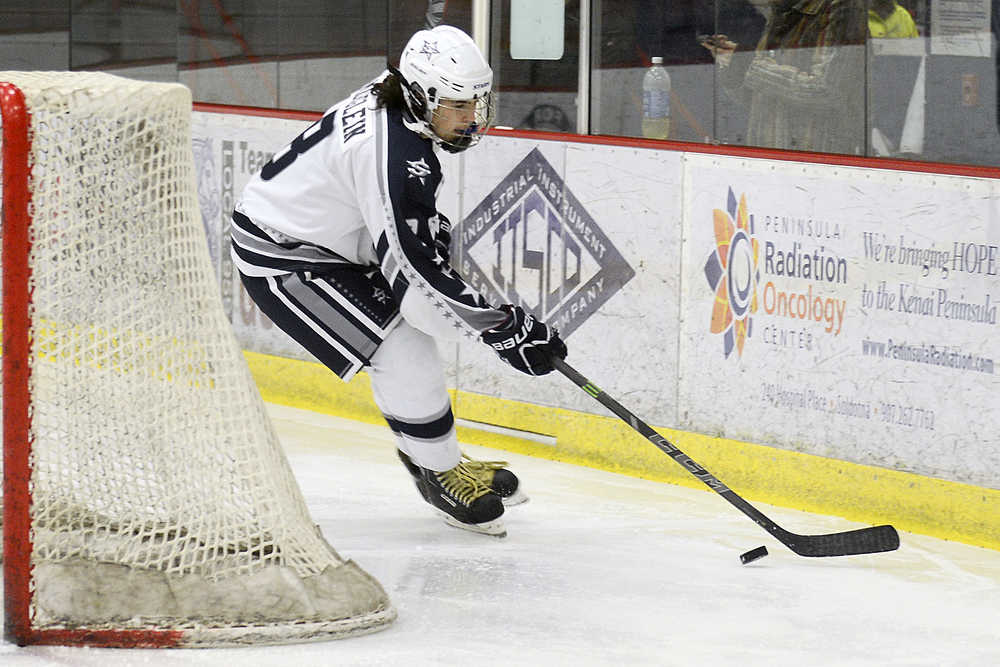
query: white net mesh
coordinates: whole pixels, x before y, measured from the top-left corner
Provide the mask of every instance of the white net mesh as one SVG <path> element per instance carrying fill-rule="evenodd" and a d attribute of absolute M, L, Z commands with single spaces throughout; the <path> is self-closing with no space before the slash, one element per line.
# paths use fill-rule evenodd
<path fill-rule="evenodd" d="M 380 585 L 351 562 L 342 561 L 315 529 L 223 311 L 198 211 L 191 154 L 189 90 L 180 85 L 139 82 L 99 73 L 0 73 L 24 92 L 31 118 L 32 266 L 32 503 L 33 627 L 189 628 L 186 643 L 230 644 L 251 641 L 296 641 L 377 629 L 395 616 Z"/>

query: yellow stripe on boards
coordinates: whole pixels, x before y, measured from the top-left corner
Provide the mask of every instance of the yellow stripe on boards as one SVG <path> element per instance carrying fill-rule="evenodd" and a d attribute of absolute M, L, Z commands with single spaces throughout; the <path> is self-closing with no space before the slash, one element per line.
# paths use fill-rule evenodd
<path fill-rule="evenodd" d="M 1000 550 L 1000 491 L 760 445 L 658 427 L 653 427 L 694 460 L 746 499 L 870 524 L 893 523 L 898 529 Z M 695 488 L 710 490 L 618 418 L 512 401 L 462 391 L 452 392 L 456 418 L 555 437 L 556 446 L 504 433 L 494 433 L 465 426 L 456 428 L 460 441 Z M 319 363 L 244 352 L 264 401 L 381 425 L 385 422 L 372 400 L 369 379 L 363 372 L 346 384 Z M 802 527 L 788 527 L 797 532 L 808 532 Z"/>

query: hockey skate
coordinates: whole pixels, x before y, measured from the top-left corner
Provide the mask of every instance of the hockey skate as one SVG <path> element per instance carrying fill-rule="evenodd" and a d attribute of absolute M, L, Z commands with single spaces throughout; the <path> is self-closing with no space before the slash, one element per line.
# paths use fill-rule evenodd
<path fill-rule="evenodd" d="M 502 519 L 504 508 L 500 498 L 490 487 L 484 484 L 476 474 L 469 470 L 464 462 L 447 471 L 437 472 L 418 466 L 402 450 L 397 450 L 399 457 L 407 468 L 423 498 L 437 510 L 449 525 L 471 531 L 499 537 L 507 536 Z"/>
<path fill-rule="evenodd" d="M 509 507 L 521 504 L 528 501 L 529 497 L 523 492 L 519 478 L 512 472 L 506 468 L 508 462 L 502 461 L 482 461 L 474 460 L 463 452 L 462 457 L 464 465 L 484 483 L 492 489 L 501 499 L 504 505 Z"/>
<path fill-rule="evenodd" d="M 506 468 L 507 462 L 501 461 L 480 461 L 473 459 L 463 452 L 462 457 L 462 465 L 501 498 L 503 505 L 508 507 L 518 505 L 528 501 L 529 497 L 523 492 L 519 479 L 515 474 Z M 420 477 L 420 468 L 414 464 L 406 454 L 397 449 L 397 453 L 416 483 Z"/>

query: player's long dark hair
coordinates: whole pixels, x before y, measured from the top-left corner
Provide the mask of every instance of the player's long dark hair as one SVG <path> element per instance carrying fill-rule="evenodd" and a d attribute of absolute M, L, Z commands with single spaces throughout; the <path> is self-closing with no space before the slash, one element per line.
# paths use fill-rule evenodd
<path fill-rule="evenodd" d="M 396 110 L 403 110 L 406 106 L 400 78 L 396 73 L 390 70 L 390 73 L 380 82 L 373 84 L 372 89 L 372 93 L 376 98 L 376 103 L 378 108 L 386 108 Z"/>

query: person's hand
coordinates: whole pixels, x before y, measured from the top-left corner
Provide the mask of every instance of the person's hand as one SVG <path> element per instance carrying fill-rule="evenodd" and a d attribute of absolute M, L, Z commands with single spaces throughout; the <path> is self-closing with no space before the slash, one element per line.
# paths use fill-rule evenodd
<path fill-rule="evenodd" d="M 720 65 L 724 66 L 728 65 L 738 45 L 738 44 L 732 41 L 724 34 L 716 34 L 714 35 L 705 35 L 699 36 L 698 40 L 701 45 L 708 50 Z"/>
<path fill-rule="evenodd" d="M 508 313 L 508 320 L 501 326 L 487 331 L 482 334 L 483 341 L 492 348 L 502 360 L 522 372 L 532 376 L 545 375 L 553 370 L 551 357 L 565 358 L 567 353 L 566 345 L 560 338 L 557 330 L 535 319 L 520 306 L 504 305 L 499 308 Z"/>

